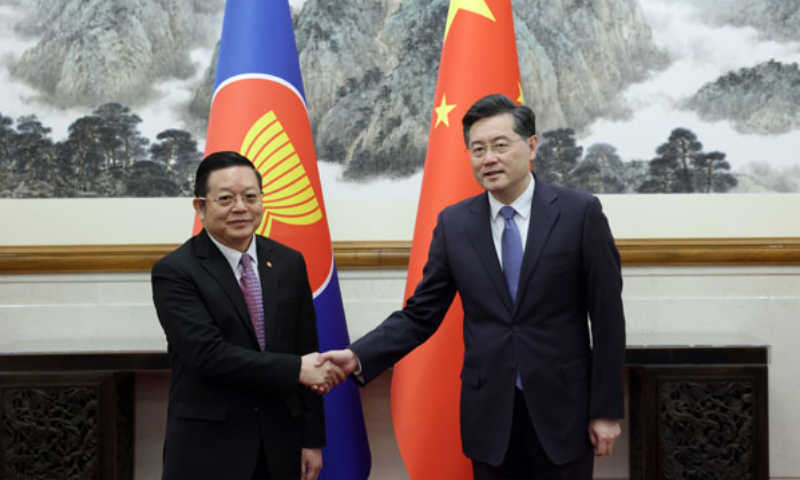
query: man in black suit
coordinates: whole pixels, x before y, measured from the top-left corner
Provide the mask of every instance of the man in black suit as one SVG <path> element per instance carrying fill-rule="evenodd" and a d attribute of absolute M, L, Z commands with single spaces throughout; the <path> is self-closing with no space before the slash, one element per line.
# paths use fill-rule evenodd
<path fill-rule="evenodd" d="M 461 398 L 461 428 L 463 452 L 472 460 L 475 479 L 592 479 L 594 455 L 609 455 L 620 430 L 618 419 L 624 417 L 623 378 L 625 335 L 619 255 L 598 199 L 589 194 L 548 184 L 532 176 L 530 169 L 536 154 L 535 118 L 532 110 L 501 95 L 491 95 L 478 100 L 463 117 L 463 129 L 474 175 L 486 192 L 446 208 L 439 214 L 422 279 L 403 310 L 393 313 L 382 324 L 345 350 L 326 352 L 320 358 L 334 361 L 363 382 L 368 382 L 431 336 L 440 324 L 456 293 L 460 294 L 464 312 L 464 351 Z"/>
<path fill-rule="evenodd" d="M 341 370 L 330 362 L 318 364 L 316 320 L 303 255 L 272 240 L 254 234 L 262 219 L 261 177 L 249 160 L 235 152 L 217 152 L 206 157 L 197 170 L 194 205 L 204 230 L 154 265 L 152 272 L 153 297 L 159 319 L 168 340 L 168 352 L 172 369 L 165 443 L 163 479 L 168 480 L 252 480 L 316 479 L 322 465 L 321 449 L 325 441 L 324 417 L 321 397 L 303 386 L 325 392 L 345 377 Z"/>

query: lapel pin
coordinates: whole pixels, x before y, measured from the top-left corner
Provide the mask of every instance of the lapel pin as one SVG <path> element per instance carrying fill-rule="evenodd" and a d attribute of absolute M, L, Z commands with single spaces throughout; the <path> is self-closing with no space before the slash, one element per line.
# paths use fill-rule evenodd
<path fill-rule="evenodd" d="M 268 268 L 272 268 L 273 266 L 271 262 L 269 260 L 268 262 L 267 260 L 266 265 Z"/>

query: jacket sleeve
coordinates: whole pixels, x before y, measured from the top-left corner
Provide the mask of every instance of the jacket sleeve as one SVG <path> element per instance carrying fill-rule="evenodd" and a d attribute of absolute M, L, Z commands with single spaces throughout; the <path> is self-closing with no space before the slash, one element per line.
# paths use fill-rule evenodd
<path fill-rule="evenodd" d="M 447 243 L 444 212 L 439 214 L 429 250 L 428 259 L 424 267 L 422 279 L 402 310 L 395 311 L 377 327 L 349 347 L 355 352 L 361 362 L 362 372 L 360 379 L 364 384 L 370 381 L 425 341 L 437 330 L 448 310 L 456 293 L 456 285 L 451 272 L 447 252 Z"/>
<path fill-rule="evenodd" d="M 583 234 L 583 267 L 587 296 L 587 306 L 591 324 L 592 344 L 592 369 L 590 409 L 589 414 L 590 418 L 624 418 L 624 364 L 626 343 L 625 324 L 622 301 L 622 280 L 620 258 L 606 218 L 598 199 L 593 196 L 593 201 L 588 205 L 585 215 Z"/>
<path fill-rule="evenodd" d="M 300 254 L 297 270 L 300 281 L 296 287 L 302 293 L 299 306 L 297 343 L 295 351 L 301 355 L 318 351 L 319 349 L 316 317 L 313 302 L 313 296 L 309 282 L 305 261 Z M 304 387 L 300 386 L 297 391 L 303 406 L 303 436 L 302 445 L 306 448 L 321 448 L 325 446 L 326 435 L 323 402 L 322 396 Z"/>

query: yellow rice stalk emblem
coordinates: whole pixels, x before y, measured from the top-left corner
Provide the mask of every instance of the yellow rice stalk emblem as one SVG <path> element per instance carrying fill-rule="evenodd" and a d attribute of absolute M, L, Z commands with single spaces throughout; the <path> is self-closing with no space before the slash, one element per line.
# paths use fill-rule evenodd
<path fill-rule="evenodd" d="M 273 221 L 296 225 L 310 225 L 322 219 L 322 211 L 304 167 L 289 138 L 272 110 L 254 123 L 243 140 L 240 153 L 252 161 L 262 177 L 263 215 L 259 233 L 268 237 L 270 233 Z"/>

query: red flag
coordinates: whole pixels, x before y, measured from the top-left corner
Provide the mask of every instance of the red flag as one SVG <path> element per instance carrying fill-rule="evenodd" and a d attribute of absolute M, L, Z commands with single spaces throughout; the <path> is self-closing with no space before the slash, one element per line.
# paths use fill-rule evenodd
<path fill-rule="evenodd" d="M 523 102 L 510 0 L 451 0 L 446 26 L 420 198 L 406 286 L 406 299 L 412 294 L 421 278 L 437 215 L 445 207 L 483 191 L 473 176 L 462 133 L 461 118 L 475 101 L 488 94 L 501 93 Z M 457 296 L 440 328 L 432 337 L 397 364 L 393 374 L 392 397 L 393 422 L 400 451 L 412 480 L 472 479 L 471 463 L 462 452 L 459 421 L 460 375 L 463 358 L 463 312 L 460 300 Z"/>

